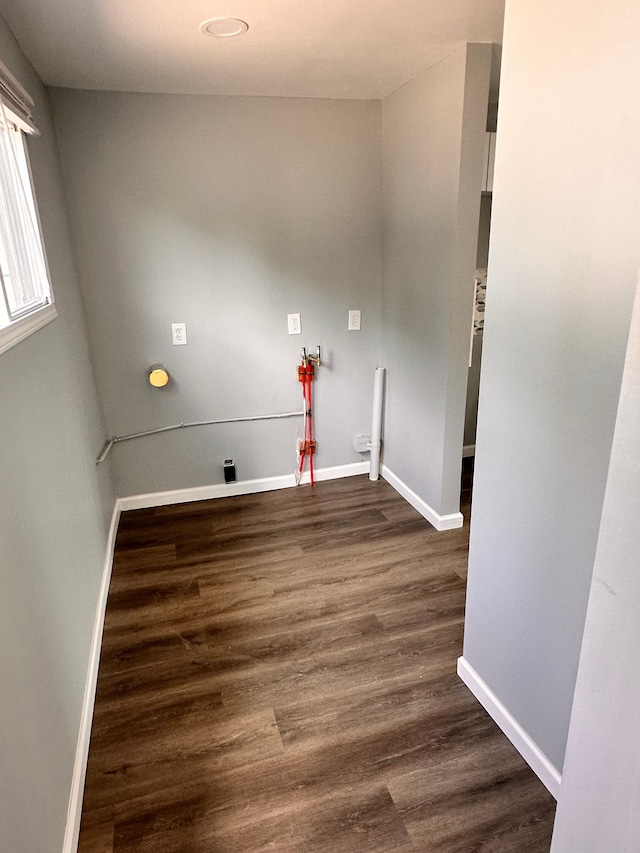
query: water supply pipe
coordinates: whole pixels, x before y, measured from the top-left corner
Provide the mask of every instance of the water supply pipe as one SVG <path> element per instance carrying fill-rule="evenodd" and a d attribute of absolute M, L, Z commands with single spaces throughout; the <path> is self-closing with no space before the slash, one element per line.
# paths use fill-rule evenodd
<path fill-rule="evenodd" d="M 106 441 L 101 451 L 96 460 L 96 464 L 103 462 L 114 444 L 160 433 L 193 427 L 256 421 L 301 417 L 305 417 L 305 410 L 301 411 L 280 413 L 245 417 L 231 418 L 212 420 L 207 420 L 176 424 L 120 436 L 113 436 Z"/>

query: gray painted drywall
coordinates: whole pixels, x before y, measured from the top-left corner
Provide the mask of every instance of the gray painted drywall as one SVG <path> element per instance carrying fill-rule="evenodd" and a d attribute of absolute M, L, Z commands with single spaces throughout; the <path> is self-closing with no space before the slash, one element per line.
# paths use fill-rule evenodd
<path fill-rule="evenodd" d="M 380 102 L 265 98 L 188 97 L 51 90 L 50 95 L 60 148 L 100 390 L 109 434 L 123 434 L 185 421 L 248 416 L 301 409 L 301 387 L 295 376 L 301 347 L 323 346 L 324 364 L 317 373 L 314 411 L 319 467 L 359 462 L 365 457 L 353 450 L 353 435 L 370 432 L 374 368 L 378 365 L 380 328 Z M 239 480 L 293 473 L 300 420 L 197 428 L 151 437 L 112 448 L 117 493 L 124 495 L 222 482 L 222 460 L 233 456 Z M 173 379 L 165 390 L 154 390 L 146 383 L 146 367 L 155 362 L 165 363 Z M 171 346 L 171 322 L 187 322 L 188 346 Z M 349 333 L 346 314 L 350 308 L 362 309 L 362 330 Z M 287 313 L 301 312 L 303 334 L 288 336 Z"/>
<path fill-rule="evenodd" d="M 463 442 L 465 446 L 475 445 L 476 436 L 477 412 L 478 403 L 482 348 L 482 334 L 474 335 L 472 346 L 472 356 L 471 365 L 468 371 L 468 380 L 466 396 L 465 418 L 464 429 L 464 437 Z"/>
<path fill-rule="evenodd" d="M 476 257 L 476 268 L 486 269 L 488 265 L 488 258 L 491 223 L 491 217 L 492 193 L 483 193 L 481 198 L 480 211 Z"/>
<path fill-rule="evenodd" d="M 0 58 L 36 99 L 36 121 L 43 135 L 29 140 L 28 147 L 58 314 L 57 319 L 0 356 L 0 733 L 0 848 L 11 853 L 49 853 L 61 851 L 98 593 L 104 564 L 107 529 L 114 502 L 108 466 L 97 472 L 93 455 L 104 434 L 89 359 L 82 309 L 70 247 L 59 168 L 45 91 L 0 17 Z"/>
<path fill-rule="evenodd" d="M 604 5 L 546 0 L 507 0 L 505 25 L 479 410 L 464 653 L 472 666 L 558 769 L 562 769 L 637 273 L 640 260 L 640 162 L 636 153 L 640 129 L 640 105 L 631 83 L 639 78 L 637 6 L 621 0 Z M 592 120 L 596 104 L 606 104 L 606 122 Z"/>
<path fill-rule="evenodd" d="M 640 297 L 637 296 L 617 418 L 574 700 L 564 769 L 552 847 L 553 853 L 600 853 L 605 850 L 632 853 L 637 850 L 640 836 L 640 804 L 638 798 L 640 775 L 640 669 L 637 662 L 640 645 L 640 622 L 638 615 L 640 600 L 640 527 L 637 522 L 640 502 L 640 460 L 636 451 L 640 430 Z"/>
<path fill-rule="evenodd" d="M 472 348 L 472 359 L 468 374 L 466 397 L 464 434 L 464 445 L 475 445 L 480 374 L 482 355 L 482 334 L 474 336 Z M 487 269 L 491 215 L 491 194 L 482 194 L 480 213 L 476 261 L 476 268 Z"/>
<path fill-rule="evenodd" d="M 438 513 L 447 514 L 459 510 L 460 474 L 468 366 L 469 336 L 473 305 L 474 281 L 482 173 L 482 158 L 486 126 L 492 51 L 491 45 L 471 44 L 460 49 L 388 97 L 382 103 L 384 237 L 383 247 L 382 353 L 387 372 L 384 464 Z"/>

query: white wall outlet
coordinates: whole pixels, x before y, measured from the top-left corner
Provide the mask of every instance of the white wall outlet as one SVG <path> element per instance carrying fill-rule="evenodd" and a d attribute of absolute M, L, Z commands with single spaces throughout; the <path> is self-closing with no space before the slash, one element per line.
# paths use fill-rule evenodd
<path fill-rule="evenodd" d="M 371 443 L 372 437 L 368 434 L 354 435 L 353 444 L 355 450 L 360 453 L 369 451 L 371 448 Z"/>
<path fill-rule="evenodd" d="M 172 323 L 172 339 L 173 345 L 186 345 L 187 343 L 186 323 Z"/>
<path fill-rule="evenodd" d="M 299 312 L 294 314 L 287 314 L 288 326 L 288 331 L 289 335 L 301 334 L 301 316 Z"/>
<path fill-rule="evenodd" d="M 361 310 L 357 309 L 349 309 L 348 314 L 348 330 L 361 330 Z"/>

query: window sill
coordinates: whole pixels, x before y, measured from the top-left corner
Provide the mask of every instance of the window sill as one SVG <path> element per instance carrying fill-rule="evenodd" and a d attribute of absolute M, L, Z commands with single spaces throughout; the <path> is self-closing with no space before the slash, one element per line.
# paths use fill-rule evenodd
<path fill-rule="evenodd" d="M 20 342 L 56 318 L 57 312 L 54 303 L 44 307 L 32 314 L 0 330 L 0 354 L 6 351 Z"/>

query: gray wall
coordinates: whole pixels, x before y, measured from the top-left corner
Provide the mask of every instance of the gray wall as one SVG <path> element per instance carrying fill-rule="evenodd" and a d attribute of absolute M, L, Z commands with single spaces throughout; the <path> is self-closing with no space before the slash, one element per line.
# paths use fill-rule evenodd
<path fill-rule="evenodd" d="M 638 617 L 640 602 L 640 528 L 637 515 L 640 502 L 640 461 L 637 451 L 637 440 L 640 433 L 640 299 L 637 295 L 612 452 L 568 740 L 567 752 L 552 849 L 556 853 L 599 853 L 603 851 L 636 851 L 640 835 L 640 811 L 638 801 L 640 740 L 638 651 L 640 647 L 640 621 Z"/>
<path fill-rule="evenodd" d="M 382 101 L 384 232 L 384 255 L 382 325 L 383 361 L 388 370 L 385 421 L 384 464 L 439 514 L 455 513 L 459 508 L 460 474 L 479 211 L 481 194 L 482 158 L 489 92 L 492 45 L 471 44 L 460 49 Z"/>
<path fill-rule="evenodd" d="M 640 126 L 640 102 L 634 95 L 638 73 L 638 8 L 622 0 L 586 7 L 575 0 L 507 0 L 489 261 L 489 277 L 480 394 L 464 656 L 557 768 L 562 768 L 589 591 L 640 253 L 640 162 L 636 153 Z M 594 105 L 606 104 L 606 121 L 593 122 Z"/>
<path fill-rule="evenodd" d="M 464 445 L 475 445 L 480 374 L 482 357 L 482 334 L 473 336 L 472 362 L 469 370 L 466 397 L 464 436 Z M 477 268 L 486 269 L 488 264 L 488 256 L 491 220 L 491 209 L 492 195 L 486 193 L 482 195 L 480 211 L 476 263 Z"/>
<path fill-rule="evenodd" d="M 29 141 L 30 156 L 58 313 L 57 319 L 0 356 L 0 766 L 0 847 L 9 853 L 52 853 L 62 846 L 97 597 L 104 563 L 107 530 L 113 502 L 108 466 L 97 472 L 93 459 L 103 439 L 103 427 L 97 403 L 84 329 L 84 319 L 69 241 L 56 151 L 44 89 L 0 18 L 0 57 L 36 99 L 36 116 L 42 135 Z"/>
<path fill-rule="evenodd" d="M 491 223 L 492 193 L 483 193 L 481 201 L 476 260 L 476 267 L 486 269 L 488 265 L 488 258 Z"/>
<path fill-rule="evenodd" d="M 244 416 L 301 409 L 301 387 L 295 378 L 300 347 L 322 345 L 325 361 L 314 387 L 319 467 L 362 461 L 352 444 L 353 435 L 370 431 L 373 372 L 378 363 L 380 327 L 380 102 L 141 95 L 54 90 L 50 94 L 61 152 L 100 391 L 110 436 L 186 421 Z M 112 450 L 117 493 L 123 495 L 220 483 L 224 457 L 234 457 L 239 480 L 293 473 L 296 441 L 301 420 L 196 428 L 119 445 Z M 153 390 L 146 382 L 146 367 L 153 362 L 164 362 L 174 380 L 165 390 Z M 170 323 L 187 322 L 188 346 L 171 346 Z M 303 335 L 288 337 L 286 314 L 301 311 Z M 362 309 L 362 331 L 347 331 L 348 308 Z"/>
<path fill-rule="evenodd" d="M 466 396 L 465 418 L 464 429 L 464 437 L 463 442 L 465 446 L 470 446 L 475 444 L 479 390 L 479 386 L 482 358 L 482 334 L 473 336 L 472 361 L 468 371 L 468 380 Z"/>

